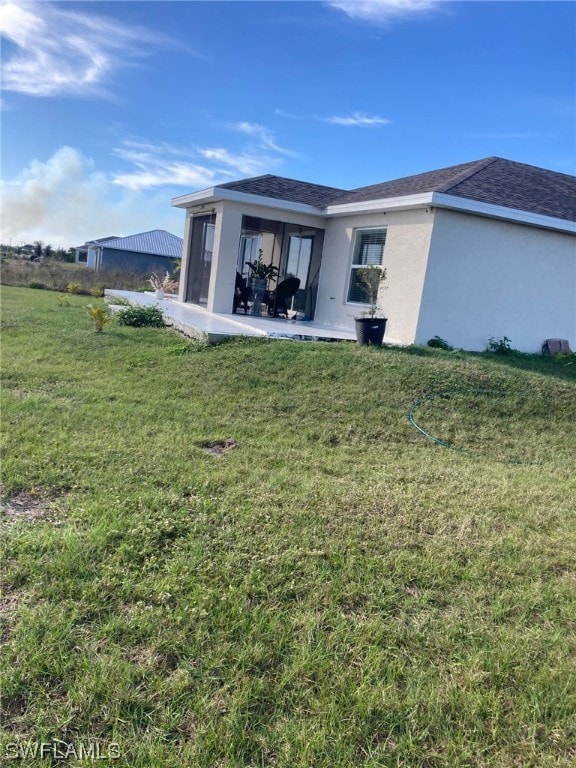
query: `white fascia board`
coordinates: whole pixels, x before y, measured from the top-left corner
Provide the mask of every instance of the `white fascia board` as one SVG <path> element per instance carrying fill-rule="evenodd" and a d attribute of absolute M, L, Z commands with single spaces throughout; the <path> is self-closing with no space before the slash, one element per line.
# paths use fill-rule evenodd
<path fill-rule="evenodd" d="M 213 203 L 218 199 L 215 194 L 216 187 L 212 187 L 204 190 L 172 198 L 171 203 L 172 207 L 186 208 L 207 203 Z"/>
<path fill-rule="evenodd" d="M 461 211 L 493 218 L 506 220 L 517 223 L 544 228 L 562 231 L 569 233 L 576 234 L 576 222 L 561 219 L 549 216 L 482 202 L 464 198 L 460 198 L 442 193 L 433 193 L 431 205 L 438 207 Z"/>
<path fill-rule="evenodd" d="M 220 201 L 228 201 L 263 207 L 307 214 L 317 216 L 325 216 L 323 208 L 306 204 L 241 192 L 224 188 L 214 187 L 202 191 L 178 197 L 171 200 L 172 207 L 188 208 L 205 204 L 210 204 Z"/>
<path fill-rule="evenodd" d="M 382 212 L 392 210 L 401 210 L 426 207 L 432 205 L 432 193 L 428 192 L 414 195 L 351 203 L 343 204 L 328 205 L 326 209 L 326 215 L 329 217 L 349 215 L 363 213 Z"/>
<path fill-rule="evenodd" d="M 307 204 L 294 202 L 280 199 L 245 193 L 227 189 L 218 189 L 218 199 L 222 200 L 226 200 L 269 208 L 272 208 L 294 212 L 303 213 L 315 216 L 325 216 L 323 208 L 314 206 Z"/>

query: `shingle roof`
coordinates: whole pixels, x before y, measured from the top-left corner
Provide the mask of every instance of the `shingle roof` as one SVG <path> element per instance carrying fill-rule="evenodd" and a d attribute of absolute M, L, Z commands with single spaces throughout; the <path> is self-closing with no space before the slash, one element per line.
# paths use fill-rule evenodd
<path fill-rule="evenodd" d="M 271 175 L 261 176 L 223 184 L 218 187 L 265 197 L 306 204 L 321 208 L 331 205 L 358 203 L 434 192 L 576 222 L 576 177 L 537 167 L 497 157 L 489 157 L 483 159 L 359 188 L 349 191 Z"/>
<path fill-rule="evenodd" d="M 164 230 L 154 230 L 120 238 L 114 238 L 103 241 L 98 241 L 101 246 L 114 249 L 165 256 L 172 258 L 180 258 L 182 255 L 183 239 Z"/>
<path fill-rule="evenodd" d="M 576 221 L 576 177 L 495 157 L 492 163 L 469 177 L 453 184 L 447 192 L 451 195 L 549 216 L 570 221 Z"/>
<path fill-rule="evenodd" d="M 339 189 L 281 177 L 268 174 L 260 176 L 222 184 L 217 187 L 261 196 L 293 202 L 306 204 L 322 208 L 346 192 L 346 190 Z"/>
<path fill-rule="evenodd" d="M 483 161 L 474 161 L 466 163 L 406 177 L 355 189 L 344 194 L 336 203 L 341 204 L 371 201 L 395 197 L 399 197 L 441 190 L 446 192 L 444 188 L 452 179 L 467 176 Z"/>
<path fill-rule="evenodd" d="M 496 157 L 490 157 L 478 161 L 458 165 L 354 190 L 339 199 L 337 204 L 374 200 L 428 192 L 439 192 L 449 195 L 576 222 L 576 177 Z"/>

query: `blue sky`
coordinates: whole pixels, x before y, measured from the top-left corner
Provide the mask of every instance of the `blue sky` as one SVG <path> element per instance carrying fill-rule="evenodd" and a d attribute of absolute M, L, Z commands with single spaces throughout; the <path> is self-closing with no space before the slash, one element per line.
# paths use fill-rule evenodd
<path fill-rule="evenodd" d="M 30 242 L 37 239 L 67 247 L 94 238 L 162 228 L 183 235 L 183 212 L 170 207 L 171 198 L 229 180 L 269 173 L 348 189 L 493 155 L 573 174 L 576 170 L 576 4 L 570 2 L 411 0 L 267 0 L 128 2 L 27 2 L 2 0 L 0 15 L 3 48 L 2 145 L 2 242 Z"/>

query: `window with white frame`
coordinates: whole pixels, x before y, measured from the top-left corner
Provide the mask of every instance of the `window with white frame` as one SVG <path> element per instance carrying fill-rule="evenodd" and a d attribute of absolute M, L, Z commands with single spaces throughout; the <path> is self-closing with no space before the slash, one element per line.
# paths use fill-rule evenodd
<path fill-rule="evenodd" d="M 382 266 L 384 248 L 386 237 L 386 229 L 365 229 L 356 231 L 356 236 L 350 278 L 348 294 L 348 302 L 355 303 L 370 303 L 366 288 L 358 278 L 358 269 L 369 266 Z"/>

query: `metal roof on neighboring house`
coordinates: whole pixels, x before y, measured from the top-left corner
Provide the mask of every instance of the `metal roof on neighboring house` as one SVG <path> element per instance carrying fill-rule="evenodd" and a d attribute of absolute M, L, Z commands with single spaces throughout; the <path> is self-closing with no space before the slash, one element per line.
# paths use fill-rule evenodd
<path fill-rule="evenodd" d="M 95 243 L 106 248 L 170 257 L 171 258 L 182 258 L 183 239 L 164 230 L 154 230 L 123 237 L 119 237 L 89 241 L 87 245 Z"/>
<path fill-rule="evenodd" d="M 223 184 L 217 187 L 259 196 L 312 205 L 321 208 L 337 205 L 366 202 L 434 192 L 570 221 L 576 221 L 576 177 L 569 175 L 497 157 L 490 157 L 360 188 L 348 191 L 270 175 L 256 177 Z"/>

